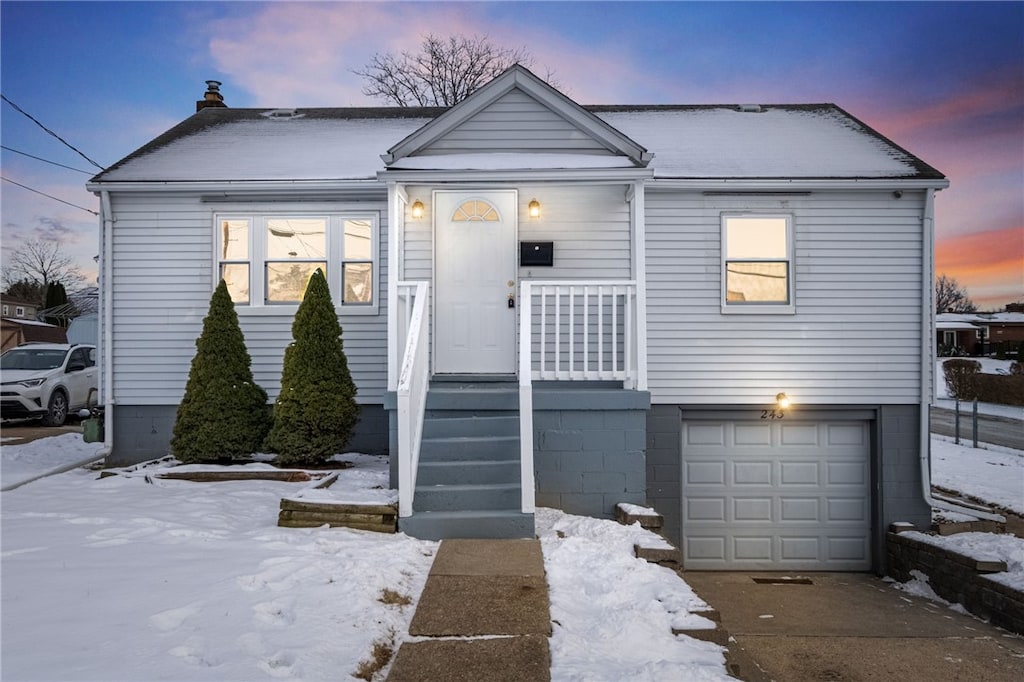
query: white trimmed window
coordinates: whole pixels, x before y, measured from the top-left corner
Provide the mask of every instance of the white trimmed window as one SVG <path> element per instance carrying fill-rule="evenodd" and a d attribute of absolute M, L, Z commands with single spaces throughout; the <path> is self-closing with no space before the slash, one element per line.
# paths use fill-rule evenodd
<path fill-rule="evenodd" d="M 765 312 L 789 312 L 793 311 L 792 232 L 792 217 L 786 215 L 739 214 L 722 216 L 722 305 L 724 311 Z"/>
<path fill-rule="evenodd" d="M 378 238 L 378 220 L 376 214 L 311 214 L 289 213 L 277 215 L 218 215 L 216 232 L 218 279 L 224 278 L 235 305 L 249 307 L 295 305 L 301 302 L 309 279 L 318 268 L 326 275 L 334 304 L 348 312 L 375 312 L 377 308 Z"/>

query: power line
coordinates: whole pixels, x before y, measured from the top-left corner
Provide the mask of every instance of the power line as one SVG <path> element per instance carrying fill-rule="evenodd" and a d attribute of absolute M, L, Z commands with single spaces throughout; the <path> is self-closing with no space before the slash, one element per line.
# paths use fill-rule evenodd
<path fill-rule="evenodd" d="M 93 175 L 93 172 L 79 169 L 56 162 L 52 161 L 8 147 L 4 145 L 0 145 L 0 148 L 18 154 L 50 164 L 78 172 L 88 175 Z"/>
<path fill-rule="evenodd" d="M 98 212 L 88 208 L 69 202 L 46 193 L 32 188 L 2 176 L 0 176 L 0 180 L 8 182 L 32 192 L 36 193 L 59 202 L 88 212 L 98 217 Z"/>
<path fill-rule="evenodd" d="M 0 94 L 0 98 L 11 106 L 17 111 L 33 121 L 37 125 L 69 148 L 74 151 L 87 161 L 101 170 L 106 170 L 104 167 L 87 156 L 81 151 L 69 143 L 56 133 L 48 128 L 35 118 L 26 112 L 4 95 Z"/>

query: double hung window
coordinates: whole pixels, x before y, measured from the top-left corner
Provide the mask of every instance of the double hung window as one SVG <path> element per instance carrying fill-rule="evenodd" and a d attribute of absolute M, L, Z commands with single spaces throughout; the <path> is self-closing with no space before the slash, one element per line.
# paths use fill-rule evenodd
<path fill-rule="evenodd" d="M 722 215 L 722 309 L 731 312 L 742 310 L 748 312 L 791 312 L 793 304 L 792 246 L 792 217 L 785 215 L 742 214 L 738 215 Z"/>
<path fill-rule="evenodd" d="M 217 217 L 217 254 L 219 278 L 224 279 L 236 305 L 260 306 L 295 305 L 301 302 L 309 279 L 317 269 L 323 271 L 336 306 L 356 311 L 376 308 L 377 247 L 378 231 L 376 214 L 281 214 L 277 215 L 222 215 Z"/>

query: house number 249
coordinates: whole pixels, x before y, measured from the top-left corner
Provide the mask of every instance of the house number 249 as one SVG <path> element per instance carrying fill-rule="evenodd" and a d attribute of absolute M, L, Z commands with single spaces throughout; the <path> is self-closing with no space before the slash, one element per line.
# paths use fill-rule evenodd
<path fill-rule="evenodd" d="M 784 411 L 779 409 L 772 409 L 770 410 L 762 410 L 760 419 L 765 420 L 776 420 L 783 419 L 785 416 Z"/>

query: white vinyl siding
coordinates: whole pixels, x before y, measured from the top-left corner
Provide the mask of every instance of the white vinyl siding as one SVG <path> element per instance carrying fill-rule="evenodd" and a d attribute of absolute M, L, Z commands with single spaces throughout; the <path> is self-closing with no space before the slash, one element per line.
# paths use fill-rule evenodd
<path fill-rule="evenodd" d="M 653 402 L 688 404 L 766 404 L 783 390 L 797 403 L 916 403 L 920 398 L 920 364 L 923 194 L 907 192 L 897 201 L 890 192 L 816 192 L 803 197 L 707 196 L 693 192 L 648 191 L 646 201 L 649 384 Z M 782 316 L 721 315 L 721 213 L 746 211 L 783 213 L 793 215 L 795 314 Z"/>
<path fill-rule="evenodd" d="M 111 195 L 116 218 L 113 230 L 113 307 L 114 401 L 126 405 L 174 405 L 180 402 L 204 317 L 208 312 L 214 268 L 214 214 L 222 212 L 240 213 L 238 204 L 226 209 L 203 203 L 194 196 L 131 193 Z M 358 402 L 379 403 L 386 388 L 386 299 L 380 296 L 380 307 L 377 315 L 339 315 L 349 368 L 358 388 Z M 236 306 L 251 361 L 255 380 L 274 398 L 279 390 L 284 349 L 290 342 L 295 306 L 282 306 L 280 311 Z M 372 212 L 380 216 L 379 234 L 380 282 L 387 276 L 387 249 L 386 202 L 376 200 L 354 204 L 339 203 L 330 207 L 329 211 L 366 213 Z M 248 213 L 273 210 L 267 205 L 248 206 Z M 313 205 L 310 210 L 325 208 Z"/>
<path fill-rule="evenodd" d="M 523 92 L 514 89 L 480 111 L 451 131 L 420 150 L 417 155 L 455 154 L 479 152 L 490 153 L 534 152 L 554 153 L 567 152 L 598 154 L 612 154 L 605 147 L 565 119 Z"/>
<path fill-rule="evenodd" d="M 631 243 L 628 205 L 625 200 L 625 187 L 621 185 L 600 186 L 519 186 L 519 212 L 518 241 L 554 241 L 554 265 L 550 267 L 526 266 L 518 269 L 519 279 L 631 279 L 630 263 Z M 405 247 L 403 280 L 432 280 L 432 240 L 433 209 L 429 188 L 409 187 L 410 203 L 418 198 L 426 209 L 422 220 L 407 219 L 404 243 Z M 542 203 L 542 218 L 528 219 L 528 204 L 535 197 Z"/>

